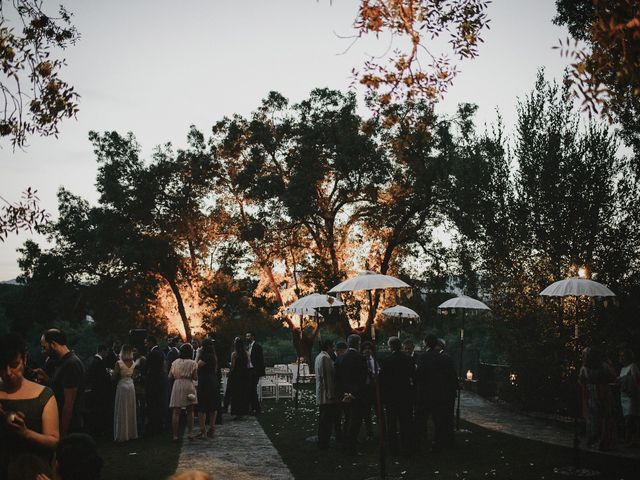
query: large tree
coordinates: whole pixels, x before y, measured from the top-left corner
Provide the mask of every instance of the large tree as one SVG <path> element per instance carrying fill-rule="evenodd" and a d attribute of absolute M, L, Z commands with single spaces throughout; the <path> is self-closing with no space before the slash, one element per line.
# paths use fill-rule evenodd
<path fill-rule="evenodd" d="M 637 260 L 640 249 L 640 231 L 637 220 L 639 191 L 628 160 L 617 155 L 617 141 L 608 126 L 593 122 L 583 125 L 567 86 L 561 87 L 545 80 L 541 72 L 532 92 L 519 103 L 515 137 L 511 146 L 503 137 L 500 130 L 470 137 L 470 142 L 457 142 L 454 169 L 455 186 L 451 190 L 451 216 L 458 232 L 457 243 L 468 268 L 464 273 L 491 302 L 495 315 L 494 326 L 512 366 L 520 375 L 523 398 L 542 398 L 555 408 L 565 408 L 558 398 L 574 364 L 572 342 L 574 305 L 552 303 L 539 305 L 539 291 L 552 282 L 577 273 L 584 266 L 618 294 L 622 307 L 598 312 L 602 322 L 595 322 L 594 310 L 579 304 L 583 326 L 582 345 L 619 340 L 634 331 L 622 312 L 637 309 L 636 296 L 640 278 Z M 618 333 L 611 331 L 615 321 Z M 472 148 L 459 148 L 469 143 Z"/>

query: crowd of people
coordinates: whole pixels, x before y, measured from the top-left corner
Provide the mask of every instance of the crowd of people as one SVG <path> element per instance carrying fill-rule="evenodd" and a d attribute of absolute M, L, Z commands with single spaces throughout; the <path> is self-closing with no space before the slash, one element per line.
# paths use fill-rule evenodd
<path fill-rule="evenodd" d="M 196 413 L 199 421 L 199 440 L 212 437 L 224 411 L 230 412 L 234 419 L 260 413 L 257 386 L 265 371 L 263 350 L 252 332 L 234 339 L 226 388 L 221 396 L 221 367 L 212 338 L 205 338 L 201 342 L 183 343 L 171 338 L 162 349 L 153 335 L 147 335 L 141 349 L 125 344 L 99 345 L 96 353 L 85 365 L 69 347 L 64 332 L 52 328 L 43 333 L 40 342 L 45 357 L 41 366 L 29 368 L 25 340 L 15 332 L 0 337 L 0 479 L 66 480 L 98 478 L 101 464 L 93 437 L 110 436 L 117 442 L 134 440 L 141 435 L 154 436 L 170 429 L 174 440 L 178 440 L 179 424 L 184 411 L 187 439 L 193 442 Z M 434 335 L 426 336 L 424 352 L 415 352 L 413 342 L 392 337 L 388 340 L 389 354 L 383 359 L 377 357 L 374 344 L 362 341 L 359 335 L 350 335 L 345 342 L 324 341 L 315 362 L 316 396 L 319 407 L 318 447 L 327 450 L 332 433 L 339 446 L 350 455 L 360 455 L 359 437 L 363 424 L 367 438 L 374 435 L 372 418 L 375 414 L 382 425 L 390 454 L 411 456 L 427 445 L 435 451 L 454 447 L 454 404 L 459 383 L 452 358 L 445 351 L 445 342 Z M 630 349 L 621 349 L 619 354 L 620 372 L 595 348 L 585 349 L 579 375 L 589 446 L 606 450 L 615 444 L 617 410 L 623 413 L 625 443 L 636 446 L 640 445 L 640 373 Z M 614 387 L 619 390 L 620 406 L 615 408 Z M 433 425 L 433 435 L 426 435 L 429 419 Z"/>
<path fill-rule="evenodd" d="M 318 445 L 320 449 L 328 449 L 332 432 L 338 444 L 347 454 L 358 455 L 358 438 L 363 425 L 368 439 L 373 435 L 371 416 L 376 410 L 391 455 L 413 455 L 431 439 L 430 450 L 437 451 L 454 447 L 454 406 L 459 383 L 452 358 L 445 351 L 445 341 L 429 334 L 425 340 L 425 351 L 416 354 L 412 340 L 402 342 L 395 336 L 388 340 L 390 355 L 380 360 L 376 358 L 373 344 L 362 341 L 358 335 L 350 335 L 345 342 L 323 341 L 321 353 L 315 359 L 316 383 L 316 399 L 319 406 L 318 433 Z M 635 362 L 632 350 L 622 347 L 619 351 L 620 370 L 616 371 L 611 360 L 605 358 L 598 348 L 586 348 L 583 353 L 583 363 L 578 375 L 582 394 L 582 412 L 586 425 L 586 446 L 608 451 L 618 444 L 631 447 L 640 447 L 640 370 Z M 620 414 L 623 418 L 623 442 L 617 439 Z M 427 435 L 427 426 L 430 418 L 433 425 L 433 435 Z M 380 411 L 377 403 L 380 399 Z"/>
<path fill-rule="evenodd" d="M 372 412 L 376 412 L 379 422 L 383 421 L 391 455 L 413 455 L 427 440 L 427 422 L 431 418 L 434 426 L 432 450 L 438 450 L 453 447 L 453 426 L 454 404 L 458 382 L 451 356 L 444 352 L 445 342 L 434 335 L 427 336 L 425 351 L 417 355 L 412 341 L 400 342 L 399 338 L 391 337 L 388 341 L 390 355 L 380 362 L 376 357 L 374 344 L 362 341 L 359 335 L 348 336 L 346 343 L 327 340 L 322 343 L 322 350 L 315 360 L 316 384 L 316 398 L 319 406 L 318 447 L 327 450 L 332 432 L 341 448 L 350 455 L 359 455 L 358 440 L 361 428 L 365 425 L 367 438 L 373 436 Z M 378 410 L 378 399 L 383 410 Z"/>
<path fill-rule="evenodd" d="M 212 338 L 182 344 L 171 338 L 163 350 L 153 335 L 146 336 L 143 348 L 139 349 L 127 344 L 98 345 L 96 353 L 85 365 L 69 347 L 65 333 L 57 329 L 50 329 L 43 333 L 40 341 L 44 357 L 43 364 L 36 368 L 28 368 L 26 343 L 20 335 L 13 333 L 0 336 L 0 480 L 11 479 L 65 480 L 98 478 L 101 466 L 93 437 L 112 435 L 113 441 L 122 442 L 159 434 L 171 427 L 173 438 L 177 442 L 182 411 L 186 413 L 188 440 L 193 441 L 194 418 L 197 412 L 200 428 L 198 437 L 204 439 L 213 437 L 216 424 L 221 421 L 223 402 L 221 396 L 220 367 Z M 256 389 L 259 379 L 265 372 L 263 352 L 253 333 L 249 332 L 242 338 L 235 338 L 224 404 L 236 418 L 261 411 Z"/>

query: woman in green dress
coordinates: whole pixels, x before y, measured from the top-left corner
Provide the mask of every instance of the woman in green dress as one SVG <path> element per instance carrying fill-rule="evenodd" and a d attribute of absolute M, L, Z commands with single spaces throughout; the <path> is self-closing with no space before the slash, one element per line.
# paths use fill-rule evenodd
<path fill-rule="evenodd" d="M 10 333 L 0 337 L 0 444 L 4 447 L 0 448 L 0 479 L 16 478 L 21 468 L 25 463 L 39 463 L 48 465 L 59 439 L 59 424 L 57 404 L 52 390 L 29 380 L 24 377 L 26 354 L 25 342 L 18 334 Z M 24 462 L 25 456 L 31 456 L 35 462 Z M 41 473 L 51 473 L 45 470 Z"/>

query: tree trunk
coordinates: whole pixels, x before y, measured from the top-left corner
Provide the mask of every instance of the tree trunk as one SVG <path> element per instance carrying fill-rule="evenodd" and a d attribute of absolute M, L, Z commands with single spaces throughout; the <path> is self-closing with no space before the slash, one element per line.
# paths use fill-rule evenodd
<path fill-rule="evenodd" d="M 300 329 L 291 329 L 293 345 L 298 356 L 304 358 L 304 362 L 309 365 L 309 369 L 312 373 L 314 368 L 313 356 L 313 347 L 317 333 L 317 329 L 314 329 L 314 333 L 310 336 L 303 333 L 302 339 L 300 336 Z"/>
<path fill-rule="evenodd" d="M 185 330 L 185 342 L 191 342 L 192 337 L 190 325 L 179 288 L 175 280 L 171 278 L 165 277 L 165 278 L 169 284 L 174 295 L 178 306 L 178 310 Z"/>

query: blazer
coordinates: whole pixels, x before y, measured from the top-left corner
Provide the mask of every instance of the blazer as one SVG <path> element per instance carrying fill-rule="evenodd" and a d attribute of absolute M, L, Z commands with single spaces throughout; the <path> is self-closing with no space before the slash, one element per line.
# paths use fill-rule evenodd
<path fill-rule="evenodd" d="M 414 372 L 415 371 L 413 359 L 404 353 L 398 351 L 392 353 L 389 357 L 385 359 L 381 366 L 379 378 L 382 397 L 385 403 L 392 405 L 396 405 L 406 403 L 410 401 Z"/>
<path fill-rule="evenodd" d="M 345 354 L 340 357 L 336 363 L 338 381 L 340 392 L 344 394 L 349 393 L 353 395 L 357 400 L 362 400 L 364 395 L 368 370 L 365 358 L 360 353 L 353 349 L 349 349 Z"/>
<path fill-rule="evenodd" d="M 337 400 L 335 369 L 334 364 L 329 354 L 322 350 L 317 356 L 315 360 L 316 396 L 316 400 L 318 405 L 334 404 Z"/>
<path fill-rule="evenodd" d="M 265 366 L 262 346 L 256 342 L 254 342 L 251 348 L 251 353 L 250 358 L 253 369 L 254 374 L 260 377 L 265 376 Z"/>
<path fill-rule="evenodd" d="M 416 377 L 418 400 L 430 404 L 437 404 L 449 401 L 455 398 L 458 382 L 453 361 L 450 356 L 444 353 L 439 353 L 432 349 L 419 356 L 417 363 Z"/>

